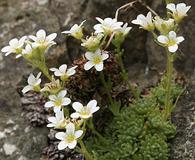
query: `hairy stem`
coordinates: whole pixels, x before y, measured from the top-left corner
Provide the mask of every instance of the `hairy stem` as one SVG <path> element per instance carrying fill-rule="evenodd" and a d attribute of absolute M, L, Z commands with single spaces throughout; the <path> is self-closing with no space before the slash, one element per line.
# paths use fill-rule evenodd
<path fill-rule="evenodd" d="M 169 52 L 167 50 L 167 72 L 166 81 L 167 79 L 166 86 L 166 90 L 165 105 L 165 119 L 169 118 L 170 115 L 172 110 L 172 106 L 171 93 L 171 85 L 173 70 L 173 55 Z"/>
<path fill-rule="evenodd" d="M 110 88 L 107 83 L 105 79 L 104 73 L 102 71 L 100 74 L 100 78 L 103 85 L 105 89 L 106 93 L 108 97 L 108 99 L 111 105 L 113 105 L 113 101 L 112 97 L 110 93 Z"/>
<path fill-rule="evenodd" d="M 87 150 L 87 147 L 86 149 L 85 145 L 81 139 L 79 142 L 81 149 L 81 151 L 84 156 L 86 160 L 95 160 L 93 158 Z"/>
<path fill-rule="evenodd" d="M 137 99 L 139 98 L 139 96 L 136 90 L 132 85 L 128 77 L 128 74 L 126 70 L 125 69 L 122 58 L 122 53 L 119 45 L 116 50 L 117 54 L 116 52 L 116 58 L 119 65 L 121 69 L 121 75 L 123 79 L 127 84 L 129 89 L 133 94 L 134 98 Z"/>

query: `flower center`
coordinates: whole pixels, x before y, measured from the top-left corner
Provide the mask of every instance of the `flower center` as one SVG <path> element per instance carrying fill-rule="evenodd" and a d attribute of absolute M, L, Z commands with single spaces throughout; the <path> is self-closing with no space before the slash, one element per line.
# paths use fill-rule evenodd
<path fill-rule="evenodd" d="M 62 105 L 62 101 L 63 100 L 59 99 L 55 101 L 55 106 L 60 107 Z"/>
<path fill-rule="evenodd" d="M 176 43 L 176 41 L 172 39 L 170 39 L 168 43 L 168 46 L 174 46 Z"/>
<path fill-rule="evenodd" d="M 90 114 L 89 109 L 88 111 L 87 107 L 83 107 L 83 108 L 80 113 L 82 116 L 89 116 Z"/>
<path fill-rule="evenodd" d="M 94 56 L 93 62 L 94 64 L 98 64 L 102 62 L 102 58 L 100 56 L 96 56 L 95 58 Z"/>
<path fill-rule="evenodd" d="M 70 143 L 74 141 L 75 139 L 75 135 L 71 134 L 69 134 L 68 136 L 67 134 L 66 140 L 69 144 Z"/>

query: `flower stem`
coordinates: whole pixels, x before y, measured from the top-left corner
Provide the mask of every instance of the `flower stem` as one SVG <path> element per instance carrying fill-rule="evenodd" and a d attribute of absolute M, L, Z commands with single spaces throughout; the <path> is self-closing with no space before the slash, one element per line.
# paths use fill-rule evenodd
<path fill-rule="evenodd" d="M 135 88 L 133 87 L 128 77 L 128 74 L 124 66 L 122 58 L 122 52 L 120 48 L 120 47 L 119 45 L 116 49 L 116 55 L 115 53 L 116 59 L 121 69 L 121 75 L 123 79 L 127 84 L 129 89 L 133 94 L 134 98 L 137 99 L 139 98 L 139 95 Z"/>
<path fill-rule="evenodd" d="M 100 74 L 100 78 L 103 85 L 105 89 L 106 93 L 108 97 L 108 99 L 111 105 L 113 104 L 113 100 L 111 94 L 110 93 L 110 89 L 105 79 L 104 73 L 102 71 Z"/>
<path fill-rule="evenodd" d="M 166 84 L 166 89 L 165 104 L 165 111 L 164 109 L 165 114 L 164 115 L 165 119 L 166 119 L 170 116 L 172 109 L 171 92 L 171 85 L 173 70 L 173 55 L 169 52 L 167 50 L 167 72 L 166 81 L 167 79 Z"/>
<path fill-rule="evenodd" d="M 105 142 L 106 141 L 104 137 L 96 130 L 94 126 L 93 120 L 91 117 L 88 124 L 88 126 L 92 131 L 95 135 L 97 135 L 99 139 L 103 142 Z"/>
<path fill-rule="evenodd" d="M 82 152 L 86 160 L 93 160 L 93 158 L 87 150 L 87 149 L 84 144 L 82 140 L 80 140 L 79 143 L 81 148 L 81 152 Z"/>

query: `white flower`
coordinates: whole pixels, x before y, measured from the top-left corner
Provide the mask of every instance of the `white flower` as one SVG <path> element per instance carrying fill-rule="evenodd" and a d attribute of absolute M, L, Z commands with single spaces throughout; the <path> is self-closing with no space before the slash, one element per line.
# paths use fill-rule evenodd
<path fill-rule="evenodd" d="M 80 45 L 86 48 L 87 50 L 92 51 L 96 51 L 100 46 L 101 41 L 104 36 L 104 35 L 100 33 L 100 34 L 90 36 L 90 37 L 85 40 L 82 40 L 83 43 Z"/>
<path fill-rule="evenodd" d="M 109 18 L 105 18 L 104 20 L 98 17 L 96 17 L 97 21 L 101 22 L 99 23 L 101 24 L 97 24 L 94 26 L 95 32 L 95 33 L 99 34 L 97 33 L 103 33 L 109 35 L 110 35 L 114 32 L 120 30 L 122 25 L 123 25 L 123 22 L 117 22 L 117 20 L 115 19 Z"/>
<path fill-rule="evenodd" d="M 85 21 L 85 19 L 80 25 L 76 24 L 73 25 L 69 31 L 63 31 L 62 33 L 68 34 L 72 36 L 77 39 L 82 39 L 83 35 L 83 25 Z"/>
<path fill-rule="evenodd" d="M 36 33 L 36 36 L 30 35 L 29 38 L 34 41 L 32 44 L 33 48 L 38 47 L 42 47 L 46 48 L 51 46 L 57 43 L 54 42 L 55 37 L 56 39 L 57 34 L 55 33 L 49 34 L 51 35 L 46 36 L 46 34 L 45 30 L 42 29 L 40 30 Z"/>
<path fill-rule="evenodd" d="M 137 18 L 138 19 L 133 20 L 132 23 L 138 25 L 142 26 L 140 27 L 142 28 L 149 31 L 155 30 L 153 29 L 155 28 L 153 23 L 152 20 L 152 13 L 150 12 L 148 12 L 147 16 L 145 16 L 142 14 L 138 15 Z"/>
<path fill-rule="evenodd" d="M 57 95 L 50 95 L 49 98 L 50 101 L 49 101 L 45 103 L 45 107 L 48 108 L 54 107 L 54 112 L 59 112 L 57 111 L 61 110 L 62 106 L 66 106 L 70 104 L 71 102 L 70 98 L 65 97 L 67 93 L 67 91 L 65 90 L 60 91 Z"/>
<path fill-rule="evenodd" d="M 94 52 L 86 52 L 85 55 L 86 59 L 89 60 L 84 66 L 84 69 L 87 70 L 91 69 L 92 67 L 96 67 L 94 68 L 98 71 L 102 71 L 103 69 L 103 61 L 107 59 L 110 56 L 106 53 L 108 52 L 102 51 L 99 49 L 97 50 L 93 53 Z"/>
<path fill-rule="evenodd" d="M 172 53 L 176 52 L 178 48 L 178 44 L 182 42 L 183 40 L 184 42 L 184 37 L 181 36 L 177 37 L 176 33 L 174 31 L 170 31 L 168 35 L 167 36 L 161 35 L 157 38 L 158 41 L 168 47 L 169 52 L 173 52 Z"/>
<path fill-rule="evenodd" d="M 76 70 L 74 70 L 78 67 L 76 66 L 72 67 L 68 69 L 67 70 L 67 66 L 68 65 L 64 64 L 60 66 L 59 69 L 55 68 L 51 68 L 50 71 L 53 71 L 55 76 L 62 78 L 60 79 L 64 81 L 68 79 L 68 78 L 76 73 Z"/>
<path fill-rule="evenodd" d="M 83 106 L 82 104 L 78 102 L 74 102 L 72 105 L 73 109 L 77 112 L 71 114 L 71 118 L 78 119 L 76 118 L 81 118 L 86 119 L 92 117 L 93 113 L 94 113 L 100 109 L 100 108 L 101 107 L 97 106 L 97 102 L 96 100 L 92 100 L 86 105 L 88 106 Z"/>
<path fill-rule="evenodd" d="M 50 123 L 46 126 L 49 127 L 53 127 L 57 129 L 62 129 L 66 127 L 67 123 L 66 119 L 64 117 L 64 111 L 62 110 L 61 112 L 60 110 L 55 113 L 55 117 L 49 117 L 48 120 Z"/>
<path fill-rule="evenodd" d="M 125 36 L 127 35 L 132 28 L 133 27 L 128 27 L 128 23 L 125 23 L 121 28 L 119 31 Z"/>
<path fill-rule="evenodd" d="M 186 15 L 187 17 L 187 13 L 191 7 L 192 6 L 186 6 L 186 4 L 184 3 L 180 3 L 176 5 L 174 3 L 170 3 L 169 5 L 168 3 L 166 8 L 169 9 L 172 13 L 173 18 L 179 23 Z"/>
<path fill-rule="evenodd" d="M 160 31 L 162 34 L 166 34 L 170 32 L 174 27 L 174 21 L 175 23 L 174 19 L 170 18 L 168 20 L 164 20 L 158 16 L 156 16 L 154 22 L 155 26 L 159 32 Z"/>
<path fill-rule="evenodd" d="M 23 47 L 25 43 L 25 41 L 27 37 L 25 36 L 24 36 L 18 40 L 19 39 L 15 38 L 9 41 L 9 46 L 6 46 L 1 49 L 2 52 L 6 54 L 4 55 L 7 56 L 12 53 L 16 53 L 17 54 L 16 58 L 18 58 L 22 56 L 21 54 L 22 52 Z"/>
<path fill-rule="evenodd" d="M 70 149 L 72 149 L 76 147 L 77 143 L 77 139 L 82 136 L 83 132 L 84 131 L 80 130 L 75 131 L 75 125 L 73 123 L 69 123 L 66 127 L 66 132 L 60 132 L 56 133 L 55 137 L 60 140 L 62 141 L 58 144 L 58 149 L 61 150 L 63 150 L 68 147 Z"/>
<path fill-rule="evenodd" d="M 33 49 L 31 45 L 29 44 L 28 44 L 24 47 L 26 48 L 22 50 L 22 54 L 25 55 L 30 55 L 32 53 Z"/>
<path fill-rule="evenodd" d="M 40 71 L 36 77 L 31 73 L 29 77 L 28 78 L 28 85 L 24 87 L 22 91 L 23 93 L 24 94 L 31 90 L 39 92 L 37 91 L 40 91 L 40 85 L 41 81 L 40 76 L 41 76 L 41 72 Z"/>

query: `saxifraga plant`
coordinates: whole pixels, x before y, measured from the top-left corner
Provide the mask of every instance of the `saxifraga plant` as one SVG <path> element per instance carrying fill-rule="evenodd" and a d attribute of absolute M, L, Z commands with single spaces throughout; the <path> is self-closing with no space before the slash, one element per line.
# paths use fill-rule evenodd
<path fill-rule="evenodd" d="M 123 52 L 121 46 L 132 27 L 128 27 L 129 24 L 117 21 L 119 10 L 141 2 L 137 0 L 123 6 L 118 9 L 114 18 L 96 18 L 99 23 L 94 26 L 94 31 L 90 36 L 84 37 L 83 29 L 84 21 L 79 25 L 75 24 L 69 31 L 62 32 L 77 39 L 86 50 L 85 57 L 81 60 L 82 65 L 75 65 L 69 69 L 65 63 L 58 68 L 47 68 L 45 53 L 51 46 L 56 44 L 54 40 L 57 36 L 56 32 L 47 36 L 45 31 L 41 29 L 36 34 L 36 36 L 25 36 L 19 39 L 15 38 L 9 41 L 9 45 L 5 47 L 1 50 L 6 56 L 12 53 L 16 54 L 16 58 L 23 57 L 30 64 L 41 71 L 37 76 L 30 74 L 28 81 L 28 85 L 24 87 L 22 91 L 24 94 L 30 91 L 38 92 L 49 99 L 45 104 L 46 109 L 53 110 L 56 115 L 48 118 L 49 123 L 47 127 L 53 128 L 58 131 L 55 136 L 59 141 L 58 150 L 74 149 L 83 154 L 86 160 L 167 160 L 169 156 L 169 151 L 168 140 L 174 137 L 176 133 L 176 128 L 171 121 L 171 114 L 184 88 L 174 82 L 174 72 L 173 63 L 177 56 L 178 45 L 185 39 L 181 36 L 177 36 L 179 25 L 191 7 L 183 3 L 175 4 L 167 0 L 167 17 L 162 18 L 154 11 L 144 4 L 150 11 L 146 16 L 140 14 L 132 23 L 138 25 L 143 29 L 152 33 L 154 41 L 159 45 L 165 48 L 167 55 L 167 71 L 157 86 L 150 89 L 148 94 L 144 95 L 140 95 L 140 89 L 136 87 L 129 81 L 128 74 L 122 60 Z M 112 92 L 114 85 L 114 76 L 117 80 L 116 76 L 122 78 L 129 90 L 133 95 L 132 99 L 125 104 L 113 97 Z M 103 126 L 100 134 L 97 130 L 95 121 L 98 117 L 93 118 L 93 114 L 99 110 L 103 115 L 105 110 L 110 112 L 110 116 Z M 102 91 L 99 95 L 107 104 L 102 103 L 101 107 L 97 106 L 97 100 L 91 100 L 88 90 L 91 88 Z M 70 87 L 80 87 L 79 93 L 83 92 L 83 96 L 79 98 L 79 95 L 73 96 L 75 89 Z M 45 84 L 41 86 L 41 77 L 42 72 L 47 79 Z M 111 44 L 116 48 L 110 52 L 106 51 Z M 78 98 L 80 101 L 73 102 L 69 97 L 73 99 Z M 81 76 L 87 78 L 87 82 L 82 81 Z M 104 64 L 110 60 L 110 66 Z M 85 73 L 91 74 L 90 78 L 85 75 Z M 113 68 L 118 71 L 112 74 Z M 86 87 L 84 83 L 88 84 L 91 87 Z M 75 81 L 80 82 L 79 86 Z M 103 98 L 106 94 L 107 99 Z M 72 108 L 68 107 L 72 104 Z M 154 19 L 152 14 L 155 15 Z"/>

